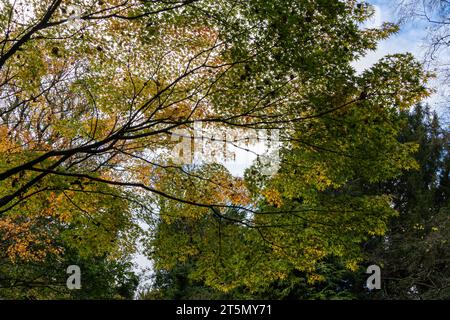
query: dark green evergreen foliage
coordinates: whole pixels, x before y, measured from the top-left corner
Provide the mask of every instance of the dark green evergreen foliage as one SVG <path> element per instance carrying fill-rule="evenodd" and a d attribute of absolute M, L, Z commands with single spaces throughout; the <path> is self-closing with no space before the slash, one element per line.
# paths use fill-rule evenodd
<path fill-rule="evenodd" d="M 392 220 L 389 231 L 386 236 L 369 245 L 368 252 L 372 261 L 382 266 L 383 290 L 369 295 L 372 298 L 395 299 L 450 299 L 450 218 L 449 187 L 449 131 L 440 126 L 438 116 L 434 113 L 430 112 L 429 108 L 418 105 L 413 112 L 404 115 L 408 120 L 408 124 L 400 136 L 401 140 L 419 143 L 420 147 L 415 156 L 421 168 L 416 171 L 409 171 L 397 179 L 381 186 L 383 190 L 393 195 L 393 202 L 399 213 L 398 217 Z"/>
<path fill-rule="evenodd" d="M 82 258 L 77 253 L 70 251 L 61 256 L 49 256 L 44 261 L 35 263 L 21 262 L 11 263 L 4 259 L 0 266 L 0 296 L 5 299 L 25 299 L 29 300 L 44 299 L 133 299 L 139 282 L 139 278 L 132 268 L 132 264 L 128 261 L 111 260 L 104 256 L 98 257 Z M 81 270 L 81 290 L 68 290 L 66 283 L 69 276 L 66 272 L 68 265 L 78 265 Z"/>

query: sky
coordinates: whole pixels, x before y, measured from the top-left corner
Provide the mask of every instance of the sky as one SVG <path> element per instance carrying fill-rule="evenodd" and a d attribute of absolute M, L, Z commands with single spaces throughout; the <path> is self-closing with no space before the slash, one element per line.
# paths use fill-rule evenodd
<path fill-rule="evenodd" d="M 371 66 L 384 56 L 390 54 L 411 52 L 419 61 L 423 62 L 425 53 L 427 48 L 425 44 L 427 36 L 427 28 L 429 25 L 423 21 L 413 20 L 402 24 L 398 33 L 385 40 L 379 42 L 377 50 L 369 53 L 363 58 L 358 61 L 355 61 L 353 65 L 358 72 L 362 72 L 365 69 Z M 398 0 L 367 0 L 375 7 L 375 13 L 373 17 L 362 26 L 364 27 L 378 27 L 384 22 L 398 22 Z M 444 85 L 436 79 L 427 84 L 435 91 L 425 102 L 429 104 L 432 109 L 437 111 L 441 116 L 447 118 L 448 108 L 445 102 L 445 97 L 450 95 L 449 86 Z"/>
<path fill-rule="evenodd" d="M 371 66 L 384 56 L 389 54 L 404 53 L 408 52 L 412 53 L 420 60 L 422 59 L 424 51 L 422 47 L 423 39 L 427 36 L 426 27 L 427 26 L 422 23 L 415 21 L 402 25 L 399 32 L 387 39 L 380 42 L 376 51 L 375 52 L 371 52 L 365 57 L 354 63 L 354 65 L 357 71 L 361 71 Z M 362 26 L 364 27 L 370 28 L 379 27 L 384 22 L 395 22 L 398 20 L 396 0 L 373 0 L 369 2 L 375 7 L 375 13 L 373 17 Z"/>

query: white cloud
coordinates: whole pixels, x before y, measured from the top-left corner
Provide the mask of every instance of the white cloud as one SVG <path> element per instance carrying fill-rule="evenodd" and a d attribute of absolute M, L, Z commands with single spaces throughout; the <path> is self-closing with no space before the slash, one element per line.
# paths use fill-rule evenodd
<path fill-rule="evenodd" d="M 398 34 L 393 35 L 389 38 L 380 42 L 377 47 L 377 50 L 368 52 L 367 55 L 354 62 L 353 65 L 357 72 L 360 73 L 369 68 L 378 61 L 385 56 L 391 54 L 411 52 L 420 60 L 423 55 L 423 50 L 421 47 L 422 40 L 426 33 L 424 28 L 416 28 L 413 26 L 407 26 L 403 26 Z M 381 26 L 385 22 L 395 22 L 395 16 L 392 4 L 385 2 L 374 5 L 375 12 L 372 18 L 362 25 L 362 28 L 376 28 Z"/>
<path fill-rule="evenodd" d="M 363 24 L 363 27 L 366 28 L 376 28 L 381 26 L 383 22 L 383 17 L 382 15 L 380 6 L 376 5 L 373 5 L 373 7 L 375 11 L 372 17 Z"/>

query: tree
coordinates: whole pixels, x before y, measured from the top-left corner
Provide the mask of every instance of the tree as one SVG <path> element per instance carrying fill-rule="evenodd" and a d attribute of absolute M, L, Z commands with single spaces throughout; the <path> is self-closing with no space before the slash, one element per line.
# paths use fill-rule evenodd
<path fill-rule="evenodd" d="M 188 218 L 195 229 L 227 241 L 227 246 L 204 244 L 200 234 L 195 234 L 193 246 L 188 233 L 178 235 L 184 243 L 166 235 L 160 246 L 168 250 L 162 257 L 154 256 L 158 263 L 168 266 L 176 258 L 181 259 L 205 245 L 197 276 L 210 285 L 225 291 L 243 285 L 253 289 L 286 276 L 295 270 L 307 273 L 310 282 L 321 278 L 316 269 L 321 260 L 329 256 L 339 256 L 351 269 L 359 262 L 358 244 L 371 234 L 382 234 L 393 211 L 386 195 L 352 197 L 352 180 L 361 178 L 372 183 L 395 177 L 401 170 L 414 167 L 409 155 L 415 147 L 395 141 L 399 110 L 407 108 L 427 95 L 426 82 L 429 76 L 409 54 L 389 56 L 359 77 L 350 63 L 376 47 L 376 43 L 396 31 L 397 26 L 386 24 L 378 29 L 361 30 L 358 25 L 371 14 L 366 6 L 351 0 L 290 1 L 286 0 L 256 1 L 207 0 L 167 1 L 89 1 L 36 0 L 26 3 L 3 1 L 1 6 L 0 103 L 0 219 L 56 216 L 62 219 L 64 248 L 77 247 L 77 241 L 64 236 L 73 235 L 89 239 L 86 248 L 90 253 L 109 248 L 111 237 L 133 238 L 133 221 L 139 214 L 154 224 L 161 219 L 170 222 Z M 166 158 L 176 143 L 170 139 L 177 129 L 191 130 L 194 121 L 228 128 L 281 129 L 283 167 L 276 176 L 266 179 L 255 173 L 245 181 L 231 177 L 222 167 L 204 165 L 199 169 L 176 164 Z M 95 241 L 97 217 L 101 220 L 99 228 L 110 222 L 115 228 Z M 212 215 L 215 219 L 206 219 L 207 229 L 199 230 L 196 222 Z M 303 181 L 299 181 L 292 167 L 301 167 Z M 227 248 L 223 259 L 217 259 L 217 248 Z M 294 210 L 288 202 L 299 199 L 300 204 Z M 164 260 L 169 252 L 175 252 L 168 262 Z M 302 214 L 283 214 L 298 209 Z M 230 209 L 238 216 L 227 216 Z"/>
<path fill-rule="evenodd" d="M 403 143 L 416 143 L 419 147 L 413 155 L 419 165 L 417 169 L 405 171 L 395 179 L 378 183 L 365 183 L 360 179 L 352 185 L 353 197 L 358 193 L 367 196 L 381 193 L 390 195 L 393 207 L 399 215 L 389 220 L 386 234 L 380 236 L 372 235 L 363 245 L 362 266 L 376 264 L 382 267 L 382 291 L 370 291 L 364 289 L 367 276 L 364 268 L 349 270 L 338 257 L 328 257 L 317 264 L 317 272 L 321 277 L 320 281 L 312 283 L 308 279 L 308 274 L 294 269 L 282 279 L 277 279 L 259 288 L 250 288 L 239 286 L 224 293 L 209 286 L 198 278 L 197 274 L 204 272 L 198 264 L 207 248 L 206 243 L 211 244 L 219 250 L 218 240 L 228 244 L 227 239 L 232 236 L 236 239 L 237 231 L 227 232 L 228 227 L 223 225 L 221 229 L 222 237 L 202 233 L 202 245 L 195 247 L 197 230 L 213 229 L 207 226 L 209 219 L 211 225 L 218 220 L 207 216 L 200 220 L 187 217 L 170 222 L 161 221 L 156 234 L 162 233 L 155 244 L 156 251 L 167 249 L 159 247 L 159 243 L 173 236 L 179 241 L 190 243 L 188 254 L 180 254 L 188 260 L 172 259 L 173 267 L 162 267 L 155 269 L 156 275 L 154 284 L 143 298 L 180 299 L 355 299 L 447 299 L 449 291 L 448 249 L 449 227 L 449 157 L 448 130 L 441 127 L 438 116 L 428 108 L 418 103 L 411 111 L 401 111 L 402 127 L 397 139 Z M 288 203 L 295 209 L 300 208 L 301 199 L 294 199 Z M 229 246 L 229 250 L 241 252 L 243 250 L 234 243 Z M 236 214 L 229 213 L 228 219 L 236 218 Z M 288 212 L 299 214 L 297 209 Z M 173 257 L 174 252 L 169 252 L 167 256 Z M 184 238 L 183 234 L 189 234 L 189 239 Z M 324 195 L 331 196 L 327 190 Z M 160 259 L 167 261 L 159 254 Z"/>
<path fill-rule="evenodd" d="M 445 88 L 450 76 L 449 61 L 448 59 L 450 46 L 449 47 L 450 29 L 450 6 L 447 0 L 398 0 L 400 23 L 404 23 L 412 21 L 416 21 L 425 25 L 427 32 L 426 38 L 422 40 L 427 49 L 424 56 L 424 61 L 428 67 L 438 74 L 439 84 L 441 88 Z M 445 96 L 449 95 L 445 89 L 440 92 Z"/>
<path fill-rule="evenodd" d="M 404 114 L 408 119 L 408 125 L 403 129 L 400 138 L 403 141 L 417 142 L 420 147 L 415 157 L 420 166 L 419 170 L 404 173 L 400 178 L 382 184 L 378 187 L 392 194 L 394 207 L 399 211 L 399 216 L 392 220 L 385 236 L 368 244 L 367 249 L 371 261 L 381 266 L 383 271 L 383 290 L 379 293 L 373 293 L 368 297 L 388 299 L 447 299 L 450 292 L 448 242 L 450 232 L 449 218 L 448 161 L 449 157 L 448 130 L 441 128 L 437 115 L 430 112 L 429 108 L 418 104 L 413 112 Z"/>
<path fill-rule="evenodd" d="M 17 261 L 13 263 L 3 260 L 0 266 L 0 298 L 5 299 L 24 299 L 28 300 L 43 299 L 133 299 L 140 279 L 132 270 L 132 263 L 128 260 L 115 260 L 108 256 L 82 257 L 75 251 L 66 250 L 64 254 L 47 256 L 44 261 Z M 71 265 L 76 265 L 80 267 L 81 273 L 81 290 L 69 290 L 66 285 L 67 280 L 70 275 L 66 273 L 67 267 Z"/>
<path fill-rule="evenodd" d="M 95 202 L 88 197 L 88 206 L 86 206 L 84 194 L 67 188 L 62 194 L 35 203 L 32 213 L 24 214 L 7 215 L 0 220 L 0 298 L 6 299 L 132 299 L 138 283 L 138 278 L 133 271 L 131 256 L 138 232 L 130 220 L 129 213 L 123 200 L 107 201 L 98 195 Z M 66 281 L 69 276 L 66 272 L 69 265 L 77 265 L 81 270 L 82 290 L 69 290 L 66 285 Z M 106 185 L 96 191 L 115 192 Z M 85 186 L 86 193 L 93 186 Z"/>
<path fill-rule="evenodd" d="M 361 183 L 372 184 L 400 175 L 401 171 L 415 168 L 415 163 L 410 155 L 416 148 L 415 144 L 399 142 L 396 138 L 402 124 L 399 106 L 406 106 L 420 96 L 421 89 L 416 87 L 416 79 L 412 82 L 398 73 L 389 81 L 378 79 L 393 75 L 393 70 L 402 70 L 411 68 L 412 57 L 393 56 L 383 60 L 357 80 L 357 88 L 364 87 L 366 92 L 365 98 L 347 107 L 342 107 L 353 93 L 355 83 L 345 86 L 334 78 L 331 84 L 339 95 L 332 98 L 326 95 L 316 102 L 326 109 L 332 109 L 334 104 L 341 106 L 334 112 L 307 122 L 297 122 L 289 141 L 291 145 L 284 150 L 280 170 L 275 176 L 269 178 L 258 175 L 258 168 L 248 172 L 246 179 L 250 192 L 241 202 L 251 200 L 248 205 L 239 207 L 240 217 L 229 218 L 216 207 L 199 210 L 195 208 L 191 209 L 170 200 L 161 201 L 159 215 L 171 223 L 172 216 L 190 220 L 189 232 L 181 230 L 175 234 L 169 232 L 157 236 L 156 249 L 152 251 L 158 267 L 169 269 L 176 264 L 176 259 L 186 259 L 191 255 L 202 252 L 196 275 L 208 285 L 226 291 L 242 285 L 255 289 L 271 281 L 282 280 L 294 270 L 307 273 L 311 283 L 322 278 L 316 271 L 320 260 L 335 256 L 341 258 L 348 269 L 355 270 L 362 258 L 359 244 L 367 240 L 370 235 L 382 235 L 386 230 L 389 219 L 397 213 L 391 208 L 389 195 L 380 193 L 367 194 L 356 189 Z M 227 177 L 207 183 L 202 180 L 209 175 L 203 168 L 203 176 L 194 170 L 191 178 L 176 177 L 172 174 L 162 179 L 161 189 L 189 195 L 189 199 L 223 199 L 223 204 L 237 204 L 230 191 L 224 192 L 220 185 L 226 186 Z M 375 100 L 367 99 L 375 92 L 383 92 L 383 96 L 376 96 Z M 206 219 L 211 209 L 218 220 Z M 201 227 L 203 218 L 210 224 L 207 228 Z M 233 222 L 239 225 L 223 225 L 222 221 Z M 205 187 L 200 187 L 196 180 L 201 181 Z M 411 85 L 410 89 L 405 90 L 404 85 Z M 401 91 L 402 97 L 394 97 Z M 219 252 L 223 259 L 218 258 Z"/>

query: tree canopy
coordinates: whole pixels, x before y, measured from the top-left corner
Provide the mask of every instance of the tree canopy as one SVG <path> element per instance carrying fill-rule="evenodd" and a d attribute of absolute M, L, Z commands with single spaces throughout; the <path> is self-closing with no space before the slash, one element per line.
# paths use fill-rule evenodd
<path fill-rule="evenodd" d="M 376 47 L 377 43 L 399 30 L 393 23 L 370 29 L 360 27 L 371 15 L 370 5 L 352 0 L 263 0 L 247 1 L 223 0 L 49 0 L 17 1 L 1 0 L 0 9 L 0 231 L 2 259 L 14 278 L 26 273 L 51 287 L 45 275 L 52 265 L 63 273 L 62 264 L 81 264 L 93 278 L 97 269 L 111 269 L 111 277 L 97 280 L 110 288 L 104 295 L 88 291 L 81 294 L 63 292 L 61 297 L 129 297 L 137 282 L 128 262 L 141 242 L 157 268 L 169 272 L 183 263 L 196 263 L 189 278 L 226 294 L 241 287 L 252 293 L 301 273 L 306 285 L 315 286 L 326 278 L 322 271 L 335 260 L 344 272 L 355 272 L 364 260 L 363 243 L 388 231 L 391 218 L 398 215 L 391 192 L 371 187 L 400 177 L 406 171 L 420 168 L 413 156 L 420 144 L 415 141 L 397 139 L 407 122 L 404 112 L 430 94 L 426 84 L 431 75 L 409 53 L 386 56 L 361 74 L 351 64 Z M 196 122 L 218 128 L 279 132 L 279 171 L 266 175 L 258 161 L 241 177 L 234 176 L 221 164 L 179 163 L 173 154 L 181 140 L 175 138 L 178 131 L 193 132 Z"/>

